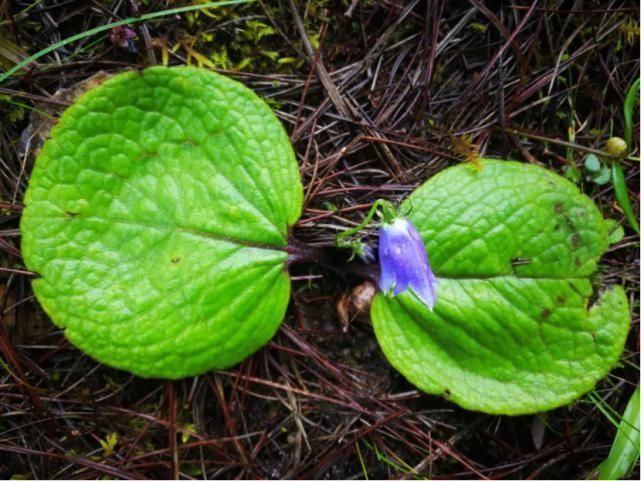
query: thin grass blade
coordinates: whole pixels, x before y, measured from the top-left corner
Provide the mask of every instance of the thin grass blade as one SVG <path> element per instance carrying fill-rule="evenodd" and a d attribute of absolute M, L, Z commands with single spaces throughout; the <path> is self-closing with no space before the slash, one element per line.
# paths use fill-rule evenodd
<path fill-rule="evenodd" d="M 45 55 L 63 46 L 85 38 L 111 29 L 114 27 L 127 25 L 156 18 L 209 8 L 248 3 L 252 3 L 256 0 L 220 0 L 222 1 L 204 3 L 154 12 L 137 17 L 131 17 L 118 21 L 97 27 L 69 37 L 41 50 L 18 63 L 2 74 L 0 74 L 0 84 L 19 70 Z"/>
<path fill-rule="evenodd" d="M 609 454 L 607 458 L 599 465 L 599 479 L 619 479 L 626 476 L 632 469 L 639 457 L 640 441 L 640 400 L 639 387 L 637 386 L 625 410 Z"/>
<path fill-rule="evenodd" d="M 631 228 L 639 235 L 639 226 L 633 209 L 630 200 L 626 184 L 626 179 L 620 162 L 618 159 L 613 161 L 611 176 L 616 198 L 623 211 L 626 218 Z"/>
<path fill-rule="evenodd" d="M 625 134 L 624 138 L 629 150 L 632 150 L 632 117 L 636 99 L 639 90 L 641 79 L 637 79 L 632 85 L 627 94 L 624 101 L 624 108 L 623 108 L 625 127 Z"/>

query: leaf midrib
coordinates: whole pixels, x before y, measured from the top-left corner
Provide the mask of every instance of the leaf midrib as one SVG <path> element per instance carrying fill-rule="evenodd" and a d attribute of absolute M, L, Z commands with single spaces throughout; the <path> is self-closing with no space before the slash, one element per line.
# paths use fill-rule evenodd
<path fill-rule="evenodd" d="M 272 244 L 262 243 L 245 240 L 221 234 L 206 231 L 193 227 L 186 226 L 178 224 L 166 224 L 127 220 L 102 217 L 92 215 L 88 216 L 81 214 L 71 216 L 49 216 L 33 215 L 32 218 L 59 219 L 62 221 L 67 220 L 81 220 L 96 221 L 133 226 L 139 226 L 144 228 L 182 232 L 188 234 L 207 239 L 220 241 L 245 247 L 277 251 L 283 252 L 287 252 L 288 245 L 284 245 L 280 246 Z"/>

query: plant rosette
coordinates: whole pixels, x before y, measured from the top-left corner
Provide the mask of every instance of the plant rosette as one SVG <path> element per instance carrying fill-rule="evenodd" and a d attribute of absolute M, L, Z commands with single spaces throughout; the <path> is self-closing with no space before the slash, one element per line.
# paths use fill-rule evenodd
<path fill-rule="evenodd" d="M 192 67 L 153 67 L 143 71 L 118 74 L 81 96 L 61 117 L 39 155 L 29 182 L 21 224 L 23 257 L 28 268 L 39 275 L 32 285 L 40 304 L 73 344 L 102 363 L 145 377 L 174 379 L 232 366 L 263 346 L 280 326 L 289 300 L 290 282 L 287 271 L 289 230 L 302 213 L 302 189 L 296 160 L 286 132 L 269 107 L 250 90 L 230 78 Z M 468 409 L 500 414 L 532 413 L 567 404 L 592 388 L 619 359 L 629 326 L 627 300 L 621 286 L 604 287 L 598 296 L 592 282 L 598 261 L 608 245 L 608 225 L 592 201 L 569 182 L 542 168 L 513 162 L 485 159 L 475 168 L 465 164 L 444 170 L 414 192 L 400 209 L 410 214 L 382 225 L 383 275 L 371 312 L 376 335 L 391 364 L 424 392 L 441 394 Z M 357 242 L 341 242 L 363 258 L 371 255 Z M 411 250 L 405 260 L 399 250 Z"/>

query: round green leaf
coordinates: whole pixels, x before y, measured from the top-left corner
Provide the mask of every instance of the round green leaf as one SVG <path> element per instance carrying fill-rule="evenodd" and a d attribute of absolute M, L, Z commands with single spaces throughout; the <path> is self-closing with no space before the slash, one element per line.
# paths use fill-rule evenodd
<path fill-rule="evenodd" d="M 591 153 L 587 155 L 585 159 L 584 164 L 585 169 L 593 173 L 598 172 L 601 168 L 601 166 L 599 158 L 594 154 Z"/>
<path fill-rule="evenodd" d="M 432 268 L 438 279 L 436 307 L 432 313 L 409 290 L 393 299 L 378 293 L 373 302 L 372 319 L 377 337 L 389 361 L 414 384 L 425 392 L 443 395 L 465 408 L 499 414 L 516 414 L 537 412 L 566 404 L 594 387 L 596 381 L 605 375 L 621 355 L 629 324 L 627 300 L 623 288 L 616 286 L 605 290 L 597 300 L 590 278 L 608 244 L 607 226 L 593 202 L 568 181 L 540 167 L 505 161 L 484 159 L 477 170 L 472 165 L 461 165 L 446 170 L 432 178 L 409 197 L 403 205 L 425 242 Z"/>
<path fill-rule="evenodd" d="M 202 69 L 153 67 L 140 72 L 127 72 L 111 78 L 84 95 L 65 112 L 40 153 L 30 180 L 21 226 L 23 256 L 28 268 L 41 276 L 32 283 L 36 295 L 46 312 L 76 346 L 101 362 L 146 377 L 178 378 L 237 363 L 267 342 L 281 323 L 289 298 L 290 283 L 285 268 L 288 228 L 300 217 L 302 190 L 295 157 L 286 133 L 268 106 L 246 87 L 231 79 Z"/>
<path fill-rule="evenodd" d="M 611 172 L 610 168 L 606 167 L 604 167 L 596 173 L 593 177 L 592 180 L 595 184 L 600 185 L 604 185 L 610 181 L 611 177 Z"/>

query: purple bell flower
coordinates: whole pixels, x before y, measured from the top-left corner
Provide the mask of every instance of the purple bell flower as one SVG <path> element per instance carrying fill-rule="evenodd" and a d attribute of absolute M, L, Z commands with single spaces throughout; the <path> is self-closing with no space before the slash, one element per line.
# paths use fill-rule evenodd
<path fill-rule="evenodd" d="M 388 293 L 393 287 L 393 295 L 397 295 L 410 288 L 431 311 L 436 303 L 436 294 L 435 290 L 437 281 L 430 268 L 424 243 L 418 232 L 409 220 L 398 217 L 389 223 L 384 223 L 380 229 L 379 248 L 379 259 L 381 270 L 379 286 L 383 293 Z"/>

